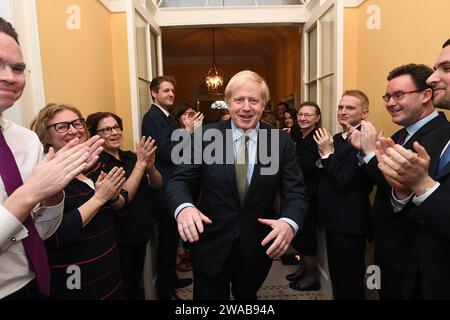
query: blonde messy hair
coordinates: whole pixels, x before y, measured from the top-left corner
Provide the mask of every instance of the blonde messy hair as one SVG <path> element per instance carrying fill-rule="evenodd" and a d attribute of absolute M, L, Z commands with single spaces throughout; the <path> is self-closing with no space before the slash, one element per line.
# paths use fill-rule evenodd
<path fill-rule="evenodd" d="M 231 103 L 231 98 L 233 91 L 237 88 L 242 86 L 250 82 L 254 84 L 259 88 L 262 99 L 263 99 L 262 104 L 264 107 L 270 99 L 270 93 L 267 84 L 263 78 L 258 74 L 252 71 L 248 70 L 244 70 L 234 75 L 230 80 L 225 90 L 225 100 L 228 105 L 232 104 Z"/>

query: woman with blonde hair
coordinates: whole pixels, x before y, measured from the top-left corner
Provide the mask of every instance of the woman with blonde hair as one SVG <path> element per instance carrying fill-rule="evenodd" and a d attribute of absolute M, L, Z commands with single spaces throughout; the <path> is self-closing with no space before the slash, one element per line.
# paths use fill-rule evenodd
<path fill-rule="evenodd" d="M 127 201 L 126 193 L 121 192 L 121 187 L 125 181 L 123 169 L 116 167 L 107 174 L 102 171 L 102 166 L 98 162 L 86 172 L 80 174 L 68 184 L 64 190 L 65 194 L 64 212 L 62 220 L 57 230 L 45 243 L 48 253 L 49 264 L 51 269 L 51 286 L 50 299 L 90 299 L 94 300 L 113 299 L 119 299 L 123 297 L 119 258 L 114 232 L 114 215 L 116 211 L 122 209 Z M 37 134 L 45 148 L 53 147 L 56 152 L 74 139 L 78 139 L 82 144 L 89 136 L 84 120 L 79 110 L 71 105 L 50 103 L 40 110 L 33 122 L 31 127 Z"/>

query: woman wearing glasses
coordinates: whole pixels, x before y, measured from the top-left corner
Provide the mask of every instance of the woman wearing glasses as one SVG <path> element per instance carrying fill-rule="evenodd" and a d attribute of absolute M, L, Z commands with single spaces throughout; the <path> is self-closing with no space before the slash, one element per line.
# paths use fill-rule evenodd
<path fill-rule="evenodd" d="M 175 119 L 178 125 L 178 128 L 187 130 L 188 132 L 193 133 L 194 129 L 198 126 L 202 124 L 204 116 L 201 112 L 196 112 L 192 106 L 188 102 L 175 106 L 171 112 L 171 116 Z M 187 272 L 192 270 L 192 264 L 190 260 L 189 251 L 189 244 L 185 243 L 181 243 L 178 247 L 177 251 L 176 264 L 176 270 L 182 272 Z M 198 194 L 193 198 L 198 199 L 199 195 Z"/>
<path fill-rule="evenodd" d="M 186 129 L 188 132 L 193 133 L 194 129 L 198 126 L 202 125 L 204 117 L 202 113 L 196 112 L 192 106 L 188 103 L 184 103 L 179 105 L 178 105 L 171 111 L 171 115 L 176 121 L 179 128 Z"/>
<path fill-rule="evenodd" d="M 67 185 L 65 192 L 64 212 L 62 221 L 55 234 L 45 241 L 48 252 L 49 263 L 51 270 L 51 289 L 50 298 L 57 299 L 119 299 L 123 297 L 119 258 L 114 232 L 114 214 L 126 204 L 126 196 L 121 194 L 121 187 L 125 181 L 124 170 L 116 167 L 107 174 L 103 172 L 99 162 L 85 172 L 80 174 Z M 50 103 L 41 109 L 32 123 L 32 128 L 37 134 L 46 151 L 51 145 L 56 152 L 73 139 L 78 138 L 80 143 L 85 142 L 89 135 L 80 111 L 71 105 Z"/>
<path fill-rule="evenodd" d="M 320 157 L 313 137 L 315 130 L 321 126 L 321 113 L 320 109 L 316 103 L 307 101 L 302 103 L 296 116 L 296 120 L 301 130 L 301 135 L 297 141 L 296 148 L 297 158 L 306 183 L 309 204 L 305 222 L 302 231 L 294 239 L 292 243 L 293 247 L 298 251 L 301 257 L 299 269 L 292 274 L 287 275 L 287 279 L 291 282 L 289 287 L 301 291 L 320 290 L 320 283 L 318 282 L 316 257 L 318 252 L 316 236 L 317 220 L 316 191 L 317 189 L 317 175 L 315 163 Z"/>
<path fill-rule="evenodd" d="M 105 140 L 104 151 L 100 154 L 99 161 L 104 167 L 103 171 L 108 172 L 115 167 L 122 167 L 125 171 L 126 181 L 122 188 L 127 191 L 129 203 L 121 215 L 115 215 L 115 231 L 118 244 L 123 282 L 126 299 L 133 300 L 139 299 L 140 293 L 139 286 L 143 271 L 147 241 L 152 237 L 154 224 L 152 220 L 151 211 L 152 202 L 150 188 L 160 188 L 162 184 L 162 178 L 155 166 L 155 141 L 150 137 L 143 137 L 136 146 L 136 152 L 124 151 L 120 149 L 122 143 L 123 127 L 122 119 L 114 113 L 106 112 L 98 112 L 87 116 L 86 124 L 91 135 L 97 134 Z"/>

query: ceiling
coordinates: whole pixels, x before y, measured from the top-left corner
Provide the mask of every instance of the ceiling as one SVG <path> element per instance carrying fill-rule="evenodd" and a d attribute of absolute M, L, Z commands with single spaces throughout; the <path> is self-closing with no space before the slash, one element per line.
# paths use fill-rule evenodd
<path fill-rule="evenodd" d="M 277 46 L 278 41 L 286 37 L 288 32 L 298 32 L 299 26 L 265 26 L 263 27 L 215 27 L 215 46 L 216 62 L 221 63 L 237 59 L 245 60 L 264 61 Z M 197 62 L 211 61 L 212 51 L 212 27 L 203 27 L 199 28 L 162 28 L 162 42 L 164 59 L 164 63 L 193 63 Z"/>

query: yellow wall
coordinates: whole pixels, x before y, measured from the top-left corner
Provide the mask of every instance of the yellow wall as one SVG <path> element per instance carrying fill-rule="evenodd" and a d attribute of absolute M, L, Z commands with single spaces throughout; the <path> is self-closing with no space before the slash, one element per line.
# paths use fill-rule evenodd
<path fill-rule="evenodd" d="M 112 46 L 113 68 L 114 90 L 115 106 L 116 114 L 122 118 L 124 127 L 123 142 L 124 149 L 134 150 L 133 143 L 131 108 L 131 99 L 129 69 L 128 44 L 126 20 L 126 16 L 125 13 L 116 13 L 111 15 Z"/>
<path fill-rule="evenodd" d="M 386 78 L 389 71 L 398 66 L 409 63 L 422 63 L 433 66 L 442 46 L 443 42 L 449 38 L 450 22 L 447 15 L 450 11 L 450 1 L 444 0 L 429 0 L 425 2 L 421 0 L 367 0 L 359 8 L 351 9 L 345 9 L 345 43 L 344 82 L 345 88 L 358 88 L 368 94 L 370 101 L 370 113 L 369 120 L 373 122 L 378 129 L 383 129 L 389 136 L 399 128 L 391 122 L 391 118 L 385 109 L 381 96 L 385 93 L 387 82 Z M 365 24 L 369 16 L 366 12 L 367 8 L 372 5 L 380 6 L 381 12 L 381 30 L 369 30 Z M 450 113 L 446 112 L 449 118 Z"/>
<path fill-rule="evenodd" d="M 129 88 L 128 63 L 126 35 L 126 19 L 124 13 L 112 14 L 98 1 L 94 0 L 36 0 L 45 93 L 46 102 L 66 102 L 78 107 L 84 116 L 97 111 L 108 111 L 117 113 L 124 117 L 126 130 L 132 133 L 130 114 L 131 106 Z M 80 8 L 81 29 L 69 30 L 66 25 L 72 14 L 66 11 L 70 5 L 76 5 Z M 132 135 L 125 135 L 124 148 L 131 147 Z"/>
<path fill-rule="evenodd" d="M 301 48 L 299 28 L 297 27 L 286 28 L 286 29 L 280 42 L 267 63 L 267 79 L 273 102 L 273 108 L 276 108 L 278 102 L 282 101 L 282 98 L 294 93 L 296 97 L 295 107 L 298 107 L 302 100 L 300 96 L 301 84 L 300 74 L 301 56 Z"/>

